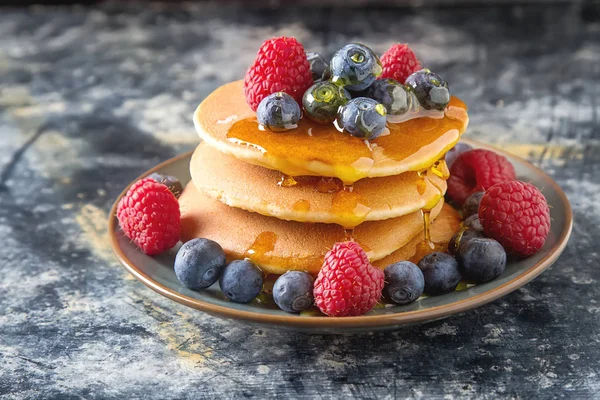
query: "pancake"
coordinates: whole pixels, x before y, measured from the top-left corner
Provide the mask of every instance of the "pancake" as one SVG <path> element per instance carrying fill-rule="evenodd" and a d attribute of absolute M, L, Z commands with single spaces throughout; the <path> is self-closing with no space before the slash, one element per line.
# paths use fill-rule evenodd
<path fill-rule="evenodd" d="M 243 92 L 243 81 L 237 81 L 222 86 L 210 94 L 196 109 L 194 119 L 197 132 L 206 143 L 224 153 L 235 157 L 243 161 L 279 171 L 290 176 L 312 175 L 316 176 L 337 177 L 348 184 L 366 177 L 377 177 L 397 175 L 407 171 L 417 171 L 426 169 L 439 159 L 458 142 L 468 123 L 468 117 L 465 104 L 453 96 L 445 112 L 439 112 L 439 118 L 427 117 L 414 118 L 397 124 L 388 123 L 388 132 L 373 141 L 366 141 L 338 131 L 333 124 L 324 125 L 313 122 L 307 118 L 303 118 L 296 129 L 280 133 L 260 129 L 255 114 L 246 103 Z"/>
<path fill-rule="evenodd" d="M 362 179 L 354 184 L 352 192 L 343 189 L 343 185 L 339 179 L 315 177 L 299 177 L 295 179 L 287 177 L 280 172 L 249 164 L 215 150 L 206 144 L 200 144 L 193 155 L 190 165 L 190 172 L 196 188 L 206 195 L 231 206 L 286 220 L 302 222 L 335 223 L 351 229 L 365 221 L 386 220 L 415 212 L 427 206 L 436 204 L 446 191 L 446 181 L 429 170 L 422 179 L 416 172 L 407 172 L 396 176 Z"/>
<path fill-rule="evenodd" d="M 281 274 L 289 270 L 301 270 L 316 274 L 321 267 L 324 254 L 336 243 L 345 239 L 345 232 L 341 226 L 333 224 L 315 224 L 285 221 L 236 208 L 229 207 L 198 192 L 193 183 L 189 183 L 179 199 L 181 214 L 181 239 L 185 242 L 198 237 L 208 238 L 217 242 L 223 247 L 229 259 L 250 258 L 266 272 L 270 273 Z M 372 261 L 382 259 L 408 243 L 416 236 L 422 234 L 423 220 L 420 212 L 416 212 L 401 217 L 379 221 L 365 222 L 354 229 L 354 238 L 365 250 Z M 442 208 L 443 200 L 430 213 L 434 219 Z"/>
<path fill-rule="evenodd" d="M 435 220 L 430 226 L 430 232 L 431 240 L 437 244 L 443 244 L 446 249 L 445 244 L 449 242 L 454 234 L 459 230 L 461 220 L 459 212 L 450 206 L 445 204 L 442 210 Z M 423 239 L 420 235 L 416 235 L 409 243 L 382 259 L 373 262 L 374 265 L 382 269 L 393 263 L 409 259 L 417 252 L 417 247 L 423 243 Z"/>

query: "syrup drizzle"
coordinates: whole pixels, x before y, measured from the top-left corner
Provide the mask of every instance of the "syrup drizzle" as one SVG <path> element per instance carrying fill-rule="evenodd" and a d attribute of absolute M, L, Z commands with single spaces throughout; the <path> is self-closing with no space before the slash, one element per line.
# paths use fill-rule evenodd
<path fill-rule="evenodd" d="M 238 144 L 256 148 L 265 154 L 284 160 L 294 159 L 299 165 L 318 162 L 341 167 L 335 169 L 338 177 L 293 176 L 283 175 L 278 183 L 279 187 L 312 186 L 317 192 L 333 194 L 331 210 L 339 214 L 346 214 L 354 227 L 363 222 L 371 210 L 353 190 L 352 183 L 366 176 L 374 162 L 376 153 L 389 159 L 401 161 L 427 147 L 439 146 L 436 141 L 447 144 L 458 140 L 467 120 L 466 107 L 459 99 L 453 98 L 445 111 L 427 111 L 413 104 L 411 110 L 402 116 L 389 118 L 385 135 L 369 142 L 341 133 L 327 125 L 318 124 L 305 118 L 300 121 L 298 127 L 283 134 L 261 130 L 255 117 L 239 120 L 232 124 L 227 134 L 228 140 Z M 446 180 L 450 175 L 444 160 L 439 160 L 432 166 L 418 172 L 417 192 L 423 196 L 428 189 L 427 180 L 440 192 L 422 208 L 424 239 L 418 246 L 413 259 L 441 249 L 442 244 L 432 243 L 430 231 L 430 213 L 443 197 L 443 189 L 437 185 L 435 179 L 428 179 L 431 174 Z M 268 253 L 273 250 L 277 237 L 273 232 L 262 232 L 247 252 L 249 256 Z M 310 211 L 309 200 L 300 199 L 293 205 L 295 211 Z M 348 240 L 353 240 L 353 229 L 344 229 L 344 237 Z M 280 170 L 295 169 L 290 165 L 283 164 Z"/>
<path fill-rule="evenodd" d="M 252 245 L 247 249 L 245 253 L 245 257 L 253 261 L 257 261 L 262 259 L 266 254 L 274 250 L 277 239 L 277 233 L 266 231 L 259 234 L 256 238 Z"/>
<path fill-rule="evenodd" d="M 446 111 L 430 111 L 424 110 L 410 111 L 403 116 L 401 122 L 388 122 L 385 134 L 367 143 L 362 139 L 340 132 L 330 124 L 320 124 L 305 118 L 300 121 L 297 128 L 282 133 L 260 130 L 259 124 L 255 117 L 238 120 L 232 123 L 226 134 L 227 140 L 236 144 L 253 147 L 260 150 L 265 156 L 270 158 L 269 163 L 276 169 L 291 175 L 308 175 L 326 170 L 350 184 L 367 176 L 375 164 L 391 160 L 401 161 L 413 156 L 421 151 L 425 157 L 441 153 L 449 144 L 457 142 L 468 121 L 465 104 L 453 96 Z"/>
<path fill-rule="evenodd" d="M 443 243 L 436 243 L 431 240 L 431 232 L 430 230 L 431 220 L 430 216 L 431 210 L 437 206 L 443 197 L 443 188 L 437 185 L 435 179 L 427 179 L 439 193 L 434 198 L 434 199 L 424 206 L 421 210 L 423 221 L 424 232 L 423 239 L 417 246 L 414 254 L 409 260 L 416 263 L 426 255 L 433 252 L 444 251 L 447 247 L 447 245 Z M 419 191 L 419 184 L 430 174 L 434 175 L 445 180 L 449 178 L 450 174 L 444 159 L 440 159 L 431 166 L 428 170 L 418 172 L 420 178 L 421 178 L 417 184 L 417 188 Z"/>

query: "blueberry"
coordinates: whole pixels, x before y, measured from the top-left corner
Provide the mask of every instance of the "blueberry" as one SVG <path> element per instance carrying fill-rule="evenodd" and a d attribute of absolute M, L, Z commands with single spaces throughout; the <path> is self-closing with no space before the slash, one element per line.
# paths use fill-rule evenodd
<path fill-rule="evenodd" d="M 228 264 L 224 269 L 220 277 L 219 282 L 222 291 L 229 300 L 238 303 L 247 303 L 251 301 L 260 294 L 263 286 L 263 274 L 259 268 L 249 260 L 235 260 Z"/>
<path fill-rule="evenodd" d="M 460 247 L 465 243 L 470 240 L 474 238 L 483 238 L 484 236 L 482 232 L 468 227 L 465 227 L 460 230 L 453 236 L 448 244 L 448 251 L 451 255 L 455 255 Z"/>
<path fill-rule="evenodd" d="M 454 291 L 461 279 L 457 261 L 450 254 L 439 252 L 435 252 L 426 255 L 419 261 L 418 265 L 424 276 L 425 285 L 424 292 L 429 295 L 440 295 Z"/>
<path fill-rule="evenodd" d="M 397 304 L 403 305 L 411 303 L 418 299 L 423 294 L 425 282 L 423 274 L 419 268 L 414 263 L 407 261 L 403 261 L 386 266 L 384 271 L 385 277 L 385 285 L 383 291 L 384 296 Z"/>
<path fill-rule="evenodd" d="M 460 247 L 456 256 L 458 261 L 460 271 L 464 277 L 477 283 L 482 283 L 490 281 L 500 276 L 505 270 L 507 258 L 506 252 L 500 243 L 492 239 L 486 238 L 476 238 L 470 240 Z"/>
<path fill-rule="evenodd" d="M 450 99 L 450 96 L 447 82 L 438 75 L 427 69 L 423 69 L 413 73 L 406 79 L 405 84 L 410 87 L 411 87 L 422 107 L 428 110 L 444 110 L 448 104 Z"/>
<path fill-rule="evenodd" d="M 175 196 L 177 198 L 179 197 L 183 190 L 182 184 L 176 177 L 162 174 L 156 172 L 149 175 L 148 174 L 148 178 L 152 179 L 157 182 L 165 184 L 169 189 Z"/>
<path fill-rule="evenodd" d="M 313 292 L 313 287 L 314 281 L 312 276 L 306 272 L 296 271 L 288 271 L 277 279 L 273 287 L 273 297 L 276 304 L 283 310 L 290 313 L 299 312 L 312 306 L 314 301 Z"/>
<path fill-rule="evenodd" d="M 365 45 L 354 43 L 345 46 L 336 52 L 332 58 L 328 69 L 324 75 L 328 79 L 330 76 L 331 81 L 337 85 L 346 87 L 346 89 L 354 91 L 360 91 L 365 89 L 371 85 L 382 72 L 382 67 L 381 62 L 375 53 Z"/>
<path fill-rule="evenodd" d="M 473 149 L 473 147 L 465 143 L 459 142 L 450 150 L 446 153 L 445 157 L 445 161 L 447 165 L 449 169 L 459 155 L 465 152 L 469 151 Z"/>
<path fill-rule="evenodd" d="M 226 256 L 221 246 L 217 243 L 211 240 L 202 238 L 197 238 L 187 242 L 181 246 L 175 258 L 174 269 L 176 276 L 181 283 L 192 290 L 197 290 L 207 288 L 217 281 L 221 272 L 226 264 Z"/>
<path fill-rule="evenodd" d="M 413 96 L 405 86 L 393 79 L 381 79 L 375 81 L 371 86 L 364 91 L 364 96 L 375 100 L 385 106 L 388 114 L 393 115 L 400 115 L 406 113 L 411 108 Z"/>
<path fill-rule="evenodd" d="M 470 228 L 477 231 L 483 232 L 483 227 L 480 220 L 478 215 L 477 214 L 473 214 L 463 221 L 463 225 L 466 227 Z"/>
<path fill-rule="evenodd" d="M 259 123 L 268 129 L 274 132 L 280 132 L 296 128 L 301 117 L 301 111 L 299 106 L 295 100 L 289 95 L 283 92 L 276 92 L 264 98 L 260 103 L 257 109 L 256 113 Z"/>
<path fill-rule="evenodd" d="M 474 193 L 467 198 L 463 204 L 461 211 L 464 220 L 472 215 L 477 215 L 478 213 L 480 203 L 484 193 L 483 191 L 479 191 Z"/>
<path fill-rule="evenodd" d="M 319 54 L 315 52 L 306 52 L 306 56 L 309 63 L 312 76 L 313 80 L 317 82 L 323 79 L 323 76 L 328 66 L 328 64 L 325 58 Z"/>
<path fill-rule="evenodd" d="M 344 88 L 337 86 L 332 83 L 327 81 L 323 81 L 315 84 L 306 91 L 303 97 L 303 105 L 307 116 L 316 122 L 323 123 L 332 123 L 336 118 L 339 108 L 347 103 L 351 98 L 350 94 Z"/>
<path fill-rule="evenodd" d="M 356 137 L 368 139 L 375 139 L 382 133 L 386 125 L 386 110 L 383 105 L 372 99 L 362 97 L 351 100 L 344 106 L 339 109 L 336 121 L 339 127 Z"/>

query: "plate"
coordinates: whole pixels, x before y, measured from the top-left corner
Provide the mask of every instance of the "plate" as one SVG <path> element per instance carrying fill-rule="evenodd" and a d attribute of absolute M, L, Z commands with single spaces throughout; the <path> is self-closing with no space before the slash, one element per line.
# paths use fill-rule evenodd
<path fill-rule="evenodd" d="M 127 238 L 119 228 L 115 214 L 118 201 L 126 193 L 126 187 L 114 204 L 109 217 L 109 234 L 112 248 L 117 258 L 132 275 L 154 291 L 177 302 L 218 317 L 234 319 L 263 326 L 322 333 L 340 333 L 361 332 L 387 329 L 439 319 L 483 305 L 517 289 L 537 276 L 554 262 L 565 248 L 572 229 L 572 211 L 567 197 L 555 181 L 537 167 L 522 159 L 488 145 L 474 141 L 462 140 L 475 147 L 486 148 L 506 156 L 513 164 L 519 179 L 530 182 L 542 189 L 550 206 L 552 222 L 549 235 L 542 250 L 533 256 L 522 260 L 509 262 L 502 276 L 490 282 L 473 286 L 466 289 L 435 297 L 424 297 L 407 306 L 386 306 L 374 309 L 364 316 L 336 318 L 323 316 L 290 314 L 280 310 L 273 304 L 261 303 L 256 300 L 248 304 L 239 304 L 228 301 L 219 290 L 218 283 L 203 291 L 193 291 L 180 284 L 175 275 L 173 267 L 177 247 L 157 257 L 151 257 L 144 254 Z M 133 182 L 154 172 L 176 176 L 184 185 L 190 180 L 189 167 L 192 152 L 170 159 L 143 174 Z"/>

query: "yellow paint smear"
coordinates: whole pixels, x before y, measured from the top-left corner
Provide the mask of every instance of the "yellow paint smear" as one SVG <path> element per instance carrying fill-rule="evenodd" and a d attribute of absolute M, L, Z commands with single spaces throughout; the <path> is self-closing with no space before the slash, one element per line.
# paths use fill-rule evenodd
<path fill-rule="evenodd" d="M 201 339 L 201 329 L 197 324 L 193 322 L 193 318 L 190 314 L 178 311 L 174 314 L 172 310 L 168 310 L 163 308 L 151 301 L 138 295 L 132 294 L 130 296 L 133 300 L 142 304 L 144 309 L 143 313 L 159 321 L 157 324 L 153 324 L 152 329 L 166 346 L 168 350 L 176 355 L 183 368 L 196 368 L 204 366 L 206 362 L 214 353 L 213 349 L 203 343 Z"/>
<path fill-rule="evenodd" d="M 98 257 L 106 261 L 114 261 L 109 242 L 107 227 L 107 213 L 94 205 L 88 204 L 83 206 L 75 218 L 82 232 L 82 245 L 89 249 Z"/>
<path fill-rule="evenodd" d="M 561 145 L 528 144 L 526 143 L 507 143 L 498 146 L 509 153 L 510 153 L 525 159 L 535 159 L 541 157 L 543 153 L 547 158 L 554 159 L 558 159 L 563 154 L 568 151 L 572 151 L 578 159 L 580 154 L 582 158 L 583 156 L 582 150 L 573 146 Z"/>

